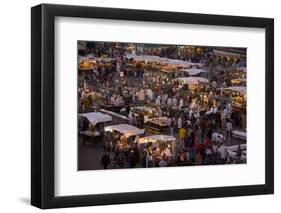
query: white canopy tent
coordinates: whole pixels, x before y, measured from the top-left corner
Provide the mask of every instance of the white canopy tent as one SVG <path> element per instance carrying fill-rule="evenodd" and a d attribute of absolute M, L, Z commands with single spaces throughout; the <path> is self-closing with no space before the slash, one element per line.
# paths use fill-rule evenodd
<path fill-rule="evenodd" d="M 162 57 L 151 55 L 140 55 L 132 54 L 128 54 L 127 53 L 126 58 L 135 60 L 136 61 L 154 62 L 163 64 L 174 65 L 178 65 L 184 67 L 200 66 L 198 67 L 204 66 L 200 63 L 194 63 L 187 61 L 177 59 L 173 59 Z"/>
<path fill-rule="evenodd" d="M 244 140 L 246 140 L 247 136 L 247 133 L 243 131 L 235 130 L 233 130 L 232 133 L 233 137 L 238 138 Z"/>
<path fill-rule="evenodd" d="M 86 118 L 91 122 L 89 123 L 91 123 L 95 125 L 95 124 L 99 123 L 112 121 L 112 117 L 109 115 L 99 112 L 92 112 L 88 113 L 83 113 L 78 115 Z"/>
<path fill-rule="evenodd" d="M 115 58 L 105 57 L 93 57 L 95 58 L 91 58 L 91 60 L 96 61 L 112 61 L 117 60 Z"/>
<path fill-rule="evenodd" d="M 182 82 L 186 84 L 191 85 L 202 83 L 209 83 L 209 80 L 205 78 L 201 77 L 181 77 L 179 78 L 174 79 L 181 82 Z"/>
<path fill-rule="evenodd" d="M 186 72 L 190 75 L 192 75 L 190 76 L 196 75 L 200 73 L 205 73 L 208 71 L 201 69 L 196 69 L 190 68 L 192 69 L 181 69 L 181 71 Z"/>
<path fill-rule="evenodd" d="M 90 61 L 88 62 L 92 61 L 90 62 L 95 61 L 111 61 L 116 60 L 115 58 L 105 57 L 95 57 L 92 53 L 90 54 L 89 54 L 85 56 L 83 56 L 79 55 L 78 58 L 79 63 L 82 63 L 84 61 Z"/>
<path fill-rule="evenodd" d="M 240 56 L 240 54 L 236 53 L 229 52 L 218 50 L 213 50 L 214 54 L 219 56 L 232 57 L 239 58 Z"/>
<path fill-rule="evenodd" d="M 134 126 L 126 124 L 118 124 L 120 125 L 115 125 L 107 126 L 104 128 L 106 132 L 107 131 L 111 132 L 113 131 L 117 131 L 123 134 L 127 137 L 135 135 L 139 135 L 144 134 L 144 129 L 140 129 Z"/>

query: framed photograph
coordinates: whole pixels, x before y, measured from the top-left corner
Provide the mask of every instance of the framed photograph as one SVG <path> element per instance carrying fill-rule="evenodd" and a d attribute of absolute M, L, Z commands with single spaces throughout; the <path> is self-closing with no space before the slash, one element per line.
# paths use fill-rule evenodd
<path fill-rule="evenodd" d="M 261 18 L 139 10 L 42 4 L 31 8 L 31 66 L 31 110 L 32 114 L 31 165 L 31 204 L 40 208 L 52 208 L 146 202 L 268 194 L 274 193 L 274 19 Z"/>

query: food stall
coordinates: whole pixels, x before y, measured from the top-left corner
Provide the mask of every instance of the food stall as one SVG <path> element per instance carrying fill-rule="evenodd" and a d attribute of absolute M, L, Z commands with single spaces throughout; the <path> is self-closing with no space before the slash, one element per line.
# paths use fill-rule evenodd
<path fill-rule="evenodd" d="M 238 53 L 231 52 L 219 50 L 214 49 L 216 50 L 213 50 L 214 55 L 219 58 L 224 59 L 224 58 L 228 60 L 227 61 L 233 60 L 234 61 L 238 61 L 236 60 L 240 59 L 240 54 Z"/>
<path fill-rule="evenodd" d="M 79 70 L 82 71 L 89 70 L 93 70 L 96 66 L 96 68 L 100 66 L 109 67 L 111 67 L 112 63 L 116 61 L 116 59 L 105 56 L 100 57 L 96 57 L 92 54 L 89 54 L 85 56 L 79 56 Z"/>
<path fill-rule="evenodd" d="M 103 124 L 112 121 L 112 117 L 109 115 L 99 112 L 91 112 L 89 113 L 84 113 L 78 114 L 79 128 L 79 135 L 81 138 L 82 142 L 85 146 L 85 141 L 91 141 L 98 142 L 102 141 L 104 128 L 103 130 Z M 85 119 L 87 120 L 86 124 L 89 124 L 87 125 L 89 126 L 85 125 Z"/>
<path fill-rule="evenodd" d="M 85 59 L 81 58 L 80 60 L 82 61 L 80 62 L 78 67 L 80 71 L 89 71 L 93 70 L 94 67 L 92 63 L 91 64 L 89 59 Z"/>
<path fill-rule="evenodd" d="M 119 125 L 115 125 L 105 126 L 104 129 L 107 133 L 108 132 L 112 133 L 112 137 L 115 138 L 116 134 L 117 131 L 119 135 L 120 133 L 120 140 L 116 141 L 116 142 L 121 150 L 125 152 L 129 151 L 130 145 L 128 142 L 129 137 L 141 135 L 143 135 L 145 131 L 144 129 L 140 129 L 134 126 L 127 124 L 117 124 Z M 115 143 L 115 141 L 112 142 Z"/>
<path fill-rule="evenodd" d="M 141 113 L 142 114 L 144 115 L 144 122 L 147 122 L 149 118 L 152 118 L 156 116 L 156 112 L 157 108 L 152 106 L 137 106 L 135 107 L 130 107 L 130 111 L 136 116 Z"/>
<path fill-rule="evenodd" d="M 158 132 L 167 130 L 169 126 L 169 123 L 170 121 L 168 117 L 156 117 L 148 119 L 146 123 L 145 124 L 146 127 L 153 130 Z"/>
<path fill-rule="evenodd" d="M 108 101 L 100 104 L 101 108 L 111 111 L 116 112 L 120 112 L 120 111 L 125 105 L 125 101 L 124 101 L 122 96 L 114 94 L 112 96 L 111 94 L 110 100 L 106 100 Z"/>
<path fill-rule="evenodd" d="M 247 91 L 246 86 L 233 86 L 231 87 L 223 88 L 219 88 L 226 94 L 224 95 L 231 97 L 232 102 L 231 100 L 233 106 L 240 109 L 246 110 L 246 102 L 247 98 L 246 97 L 246 93 Z"/>
<path fill-rule="evenodd" d="M 160 161 L 159 157 L 160 158 L 164 155 L 166 156 L 164 157 L 172 158 L 174 159 L 176 155 L 176 149 L 175 151 L 176 145 L 176 138 L 172 136 L 168 135 L 150 135 L 152 136 L 148 136 L 140 138 L 139 138 L 137 143 L 138 143 L 139 150 L 141 150 L 145 149 L 149 152 L 152 152 L 153 157 L 158 158 L 158 161 Z"/>
<path fill-rule="evenodd" d="M 127 124 L 120 124 L 116 125 L 106 126 L 104 127 L 105 131 L 110 132 L 116 131 L 119 132 L 127 137 L 133 136 L 140 135 L 144 134 L 145 129 L 140 129 L 134 126 Z"/>
<path fill-rule="evenodd" d="M 164 72 L 174 72 L 180 69 L 186 68 L 190 68 L 194 67 L 199 68 L 203 66 L 203 64 L 199 63 L 193 63 L 193 62 L 176 59 L 174 59 L 152 55 L 145 55 L 127 54 L 126 57 L 130 62 L 130 66 L 136 67 L 137 64 L 144 68 L 151 69 L 155 69 L 160 70 Z"/>
<path fill-rule="evenodd" d="M 185 85 L 188 85 L 188 89 L 191 91 L 200 90 L 204 84 L 210 83 L 209 82 L 209 80 L 205 78 L 201 77 L 179 77 L 181 78 L 177 78 L 174 80 L 179 82 L 179 88 L 181 88 Z"/>
<path fill-rule="evenodd" d="M 247 74 L 246 71 L 246 67 L 245 69 L 239 68 L 235 68 L 231 69 L 228 73 L 228 75 L 231 79 L 236 78 L 246 78 Z"/>
<path fill-rule="evenodd" d="M 234 86 L 246 86 L 246 82 L 247 82 L 246 78 L 239 78 L 237 79 L 233 79 L 231 80 L 231 84 Z"/>

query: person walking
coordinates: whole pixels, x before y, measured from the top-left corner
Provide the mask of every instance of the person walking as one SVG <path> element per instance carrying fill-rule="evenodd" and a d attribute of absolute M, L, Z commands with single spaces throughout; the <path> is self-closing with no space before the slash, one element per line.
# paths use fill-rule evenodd
<path fill-rule="evenodd" d="M 175 122 L 174 118 L 170 118 L 170 122 L 169 126 L 170 130 L 170 135 L 173 136 L 174 132 Z"/>
<path fill-rule="evenodd" d="M 237 158 L 237 162 L 238 164 L 241 163 L 242 151 L 240 144 L 239 143 L 236 154 Z"/>
<path fill-rule="evenodd" d="M 110 163 L 110 158 L 108 152 L 104 152 L 106 153 L 102 156 L 101 161 L 101 167 L 102 165 L 104 169 L 108 169 L 107 168 Z"/>
<path fill-rule="evenodd" d="M 178 119 L 177 124 L 178 129 L 180 130 L 182 127 L 182 122 L 183 124 L 182 119 L 181 115 Z"/>
<path fill-rule="evenodd" d="M 180 146 L 183 147 L 185 139 L 186 139 L 187 135 L 187 130 L 186 132 L 185 128 L 181 127 L 181 130 L 180 128 L 179 132 Z"/>
<path fill-rule="evenodd" d="M 231 119 L 227 119 L 226 126 L 226 136 L 228 143 L 229 146 L 230 139 L 232 136 L 232 132 L 233 126 L 231 121 L 229 120 Z"/>

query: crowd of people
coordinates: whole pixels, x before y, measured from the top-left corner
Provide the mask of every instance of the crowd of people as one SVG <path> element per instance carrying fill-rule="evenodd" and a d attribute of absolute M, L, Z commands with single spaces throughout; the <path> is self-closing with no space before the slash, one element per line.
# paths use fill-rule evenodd
<path fill-rule="evenodd" d="M 179 88 L 179 81 L 174 81 L 175 78 L 188 76 L 188 74 L 176 72 L 167 75 L 159 70 L 151 70 L 138 65 L 134 67 L 129 66 L 130 60 L 125 57 L 127 51 L 123 48 L 127 45 L 123 45 L 121 49 L 115 50 L 111 47 L 103 46 L 91 50 L 96 56 L 107 55 L 115 60 L 100 62 L 91 70 L 79 73 L 79 83 L 78 94 L 79 112 L 88 112 L 94 109 L 99 110 L 106 105 L 118 106 L 118 113 L 128 118 L 125 122 L 139 128 L 146 128 L 146 119 L 152 117 L 143 112 L 136 113 L 132 111 L 130 107 L 141 106 L 147 106 L 153 109 L 151 113 L 155 117 L 168 117 L 168 128 L 160 134 L 175 136 L 175 145 L 174 150 L 166 143 L 155 145 L 148 143 L 141 148 L 138 144 L 138 136 L 126 137 L 122 134 L 106 135 L 104 139 L 104 153 L 101 157 L 100 164 L 103 169 L 111 168 L 158 167 L 194 165 L 204 165 L 242 163 L 242 152 L 239 144 L 246 143 L 242 141 L 235 142 L 238 146 L 235 158 L 229 155 L 227 147 L 233 144 L 232 132 L 234 128 L 245 131 L 246 113 L 245 109 L 237 109 L 232 106 L 231 97 L 224 102 L 216 98 L 223 95 L 220 89 L 231 86 L 231 79 L 228 74 L 231 70 L 241 66 L 245 66 L 244 62 L 239 59 L 234 60 L 214 56 L 212 48 L 207 48 L 199 55 L 193 56 L 208 72 L 201 74 L 210 82 L 198 86 L 191 91 L 189 85 Z M 178 55 L 178 59 L 193 61 L 193 57 L 187 58 Z M 160 50 L 156 55 L 164 55 Z M 173 55 L 166 55 L 167 58 L 177 56 Z"/>

